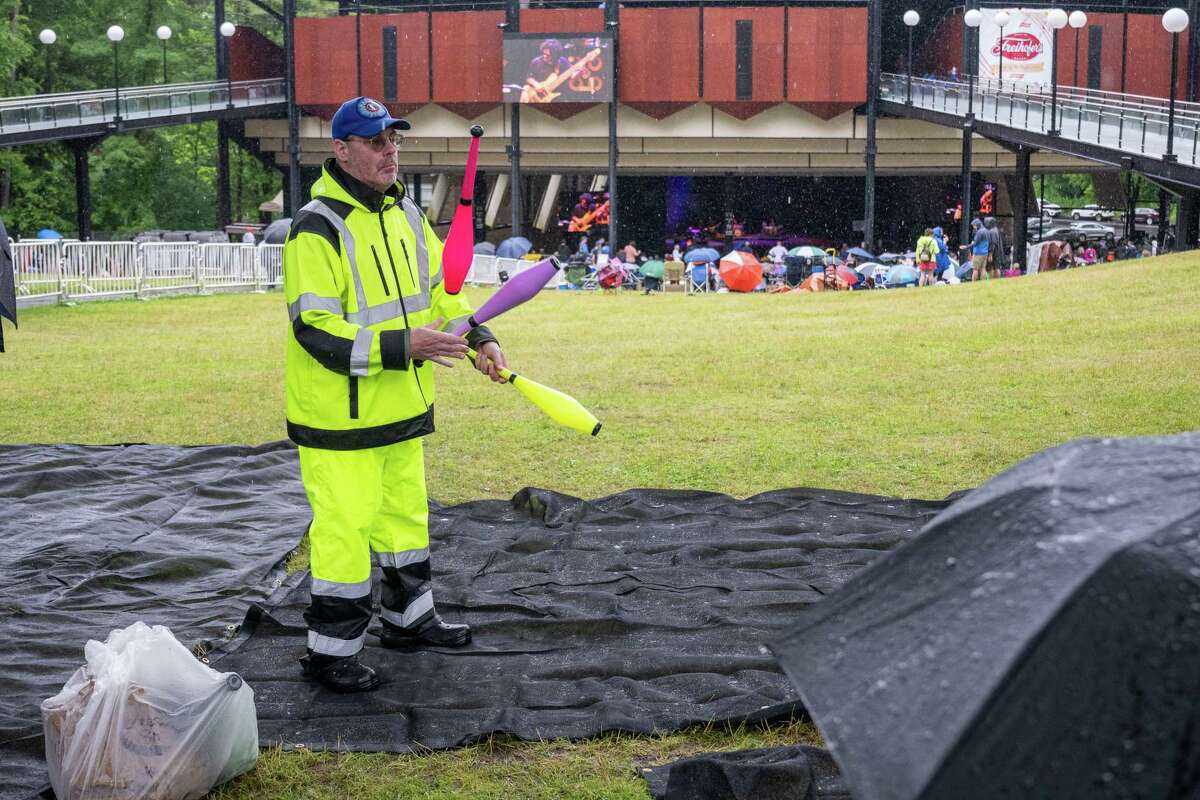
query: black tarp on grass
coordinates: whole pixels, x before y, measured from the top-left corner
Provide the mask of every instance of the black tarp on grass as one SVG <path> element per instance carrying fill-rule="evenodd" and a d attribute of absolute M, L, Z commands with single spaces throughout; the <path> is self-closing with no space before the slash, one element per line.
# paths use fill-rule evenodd
<path fill-rule="evenodd" d="M 590 737 L 604 731 L 665 732 L 698 722 L 783 718 L 797 711 L 794 691 L 762 644 L 792 626 L 798 611 L 839 587 L 861 569 L 913 535 L 947 503 L 902 500 L 829 491 L 799 489 L 769 492 L 742 501 L 712 493 L 636 489 L 589 502 L 543 490 L 523 490 L 510 501 L 478 501 L 432 511 L 435 599 L 448 619 L 471 623 L 475 641 L 465 650 L 388 651 L 369 633 L 363 659 L 384 671 L 384 686 L 369 695 L 337 696 L 303 679 L 296 659 L 304 653 L 303 610 L 308 601 L 308 582 L 302 575 L 250 619 L 244 633 L 217 662 L 220 669 L 239 672 L 255 690 L 262 744 L 393 752 L 461 745 L 496 732 L 525 739 Z"/>
<path fill-rule="evenodd" d="M 737 751 L 704 753 L 659 766 L 645 769 L 641 773 L 654 800 L 851 800 L 832 755 L 823 748 L 804 745 L 785 746 Z"/>
<path fill-rule="evenodd" d="M 139 620 L 168 626 L 185 646 L 221 637 L 226 625 L 240 624 L 250 602 L 265 598 L 283 576 L 282 559 L 302 538 L 309 515 L 298 472 L 295 450 L 285 442 L 256 447 L 76 446 L 0 446 L 0 797 L 27 796 L 46 783 L 39 702 L 56 693 L 83 660 L 84 643 Z"/>
<path fill-rule="evenodd" d="M 1200 433 L 1165 437 L 1080 441 L 1040 453 L 977 489 L 934 520 L 919 539 L 865 571 L 834 597 L 801 613 L 796 629 L 772 644 L 839 763 L 856 800 L 1047 798 L 1058 800 L 1125 798 L 1191 800 L 1200 797 Z"/>

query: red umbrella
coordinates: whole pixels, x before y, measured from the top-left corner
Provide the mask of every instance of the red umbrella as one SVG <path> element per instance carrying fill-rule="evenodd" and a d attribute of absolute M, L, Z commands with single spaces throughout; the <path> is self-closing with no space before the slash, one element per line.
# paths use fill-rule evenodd
<path fill-rule="evenodd" d="M 736 251 L 728 254 L 720 259 L 719 270 L 720 277 L 731 291 L 746 292 L 752 291 L 761 283 L 763 271 L 761 263 L 750 253 Z"/>
<path fill-rule="evenodd" d="M 836 269 L 837 275 L 845 281 L 848 285 L 853 286 L 859 282 L 861 276 L 852 269 L 843 264 L 839 264 Z"/>

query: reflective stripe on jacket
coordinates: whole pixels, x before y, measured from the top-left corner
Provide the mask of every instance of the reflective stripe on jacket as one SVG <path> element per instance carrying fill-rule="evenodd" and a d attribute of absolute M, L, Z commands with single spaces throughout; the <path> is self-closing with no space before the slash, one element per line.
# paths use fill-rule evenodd
<path fill-rule="evenodd" d="M 448 295 L 443 287 L 441 264 L 442 244 L 417 206 L 405 196 L 404 185 L 397 183 L 382 195 L 342 171 L 334 159 L 328 159 L 311 192 L 313 200 L 297 212 L 283 253 L 284 289 L 290 323 L 286 362 L 287 417 L 289 437 L 299 445 L 334 450 L 373 448 L 433 432 L 434 380 L 431 365 L 410 359 L 410 331 L 442 317 L 445 330 L 468 318 L 472 310 L 462 295 Z M 467 336 L 474 348 L 495 338 L 482 326 Z"/>

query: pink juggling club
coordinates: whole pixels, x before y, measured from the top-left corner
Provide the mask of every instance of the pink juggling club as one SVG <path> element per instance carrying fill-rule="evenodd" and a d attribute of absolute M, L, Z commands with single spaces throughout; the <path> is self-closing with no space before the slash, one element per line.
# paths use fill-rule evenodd
<path fill-rule="evenodd" d="M 462 323 L 451 332 L 456 335 L 462 336 L 469 330 L 532 298 L 543 288 L 559 269 L 557 261 L 551 257 L 543 260 L 512 278 L 497 290 L 467 321 Z"/>
<path fill-rule="evenodd" d="M 472 139 L 469 150 L 459 204 L 454 215 L 443 249 L 442 260 L 445 291 L 450 294 L 458 294 L 472 265 L 474 245 L 473 196 L 480 141 L 484 129 L 477 125 L 470 129 Z"/>

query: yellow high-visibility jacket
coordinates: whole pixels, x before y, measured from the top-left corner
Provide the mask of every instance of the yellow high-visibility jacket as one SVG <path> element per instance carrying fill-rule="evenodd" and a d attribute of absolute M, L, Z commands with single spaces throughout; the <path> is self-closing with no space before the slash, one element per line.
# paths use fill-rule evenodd
<path fill-rule="evenodd" d="M 382 194 L 344 172 L 333 159 L 328 159 L 311 191 L 313 200 L 296 213 L 283 253 L 284 289 L 291 325 L 286 354 L 286 391 L 288 435 L 298 445 L 331 450 L 351 450 L 382 446 L 432 433 L 435 392 L 432 365 L 410 358 L 410 330 L 443 318 L 446 331 L 468 318 L 472 310 L 463 296 L 445 293 L 441 265 L 442 243 L 399 181 Z M 467 336 L 473 348 L 496 339 L 481 325 Z"/>

